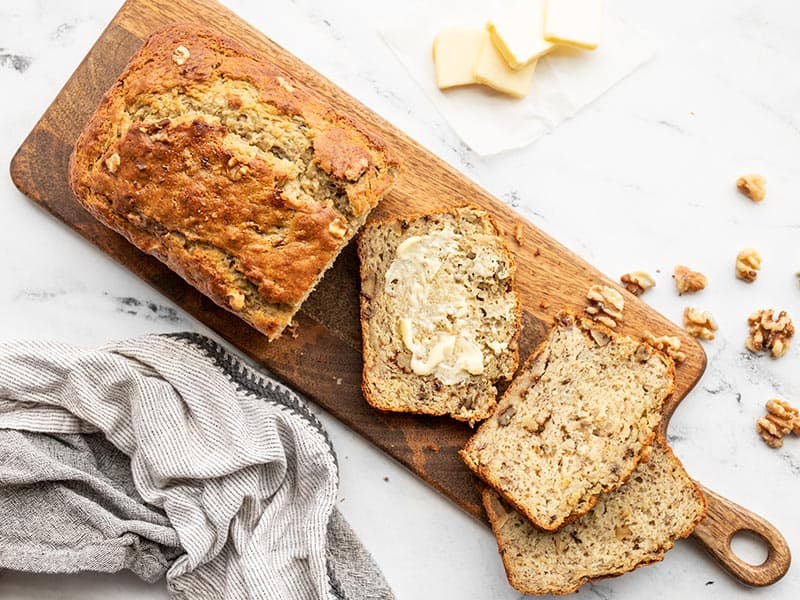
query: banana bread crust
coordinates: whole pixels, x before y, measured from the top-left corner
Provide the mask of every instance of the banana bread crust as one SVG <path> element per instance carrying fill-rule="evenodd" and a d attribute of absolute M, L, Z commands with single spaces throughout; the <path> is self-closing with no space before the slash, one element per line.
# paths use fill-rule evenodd
<path fill-rule="evenodd" d="M 314 100 L 303 86 L 239 43 L 203 26 L 181 23 L 153 33 L 105 96 L 78 140 L 70 162 L 70 185 L 81 204 L 96 218 L 160 260 L 219 305 L 240 316 L 271 339 L 278 336 L 321 277 L 392 184 L 400 164 L 383 142 L 369 135 L 345 117 Z"/>

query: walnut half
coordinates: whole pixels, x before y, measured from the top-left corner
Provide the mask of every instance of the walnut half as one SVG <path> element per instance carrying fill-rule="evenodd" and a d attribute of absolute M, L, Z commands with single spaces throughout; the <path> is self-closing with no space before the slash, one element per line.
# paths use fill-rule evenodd
<path fill-rule="evenodd" d="M 684 326 L 687 332 L 692 336 L 706 340 L 713 340 L 715 336 L 713 332 L 718 328 L 712 316 L 709 312 L 699 310 L 692 307 L 686 307 L 684 311 Z"/>
<path fill-rule="evenodd" d="M 686 354 L 680 350 L 681 346 L 680 339 L 676 336 L 662 336 L 658 337 L 646 330 L 644 337 L 645 342 L 652 347 L 667 354 L 676 362 L 682 362 L 686 360 Z"/>
<path fill-rule="evenodd" d="M 589 288 L 587 294 L 587 298 L 589 305 L 585 308 L 585 312 L 595 321 L 604 325 L 612 329 L 616 327 L 618 322 L 622 320 L 622 315 L 624 307 L 624 299 L 622 295 L 619 291 L 607 286 L 594 285 Z"/>
<path fill-rule="evenodd" d="M 190 56 L 190 52 L 184 45 L 180 45 L 175 48 L 173 53 L 172 58 L 175 63 L 180 66 L 184 65 Z"/>
<path fill-rule="evenodd" d="M 655 281 L 649 274 L 643 271 L 633 271 L 623 274 L 620 278 L 620 280 L 628 291 L 634 295 L 639 296 L 649 289 L 655 286 Z"/>
<path fill-rule="evenodd" d="M 756 174 L 748 174 L 737 178 L 736 185 L 738 190 L 755 202 L 760 202 L 765 198 L 766 190 L 766 180 L 763 176 Z"/>
<path fill-rule="evenodd" d="M 705 288 L 707 284 L 707 277 L 699 272 L 693 271 L 687 267 L 682 265 L 676 265 L 673 276 L 679 296 L 685 293 L 693 293 L 701 290 Z"/>
<path fill-rule="evenodd" d="M 755 353 L 768 350 L 773 358 L 778 358 L 782 356 L 788 351 L 795 330 L 791 319 L 785 311 L 781 311 L 775 319 L 773 309 L 762 309 L 752 313 L 748 319 L 750 334 L 745 343 L 748 350 Z"/>
<path fill-rule="evenodd" d="M 783 444 L 783 438 L 789 434 L 800 435 L 800 411 L 782 399 L 771 399 L 766 404 L 767 414 L 763 417 L 758 419 L 756 424 L 758 432 L 766 444 L 773 448 L 780 448 Z"/>
<path fill-rule="evenodd" d="M 328 228 L 329 233 L 334 237 L 342 239 L 347 235 L 348 231 L 347 225 L 345 221 L 341 218 L 337 217 L 330 222 Z"/>
<path fill-rule="evenodd" d="M 749 283 L 755 281 L 761 266 L 762 258 L 758 251 L 753 248 L 745 248 L 738 253 L 735 266 L 736 272 L 736 277 Z"/>

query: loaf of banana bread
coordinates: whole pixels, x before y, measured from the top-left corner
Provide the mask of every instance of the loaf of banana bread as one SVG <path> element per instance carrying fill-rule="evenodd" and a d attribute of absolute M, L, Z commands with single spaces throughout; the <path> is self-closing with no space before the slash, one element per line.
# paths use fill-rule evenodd
<path fill-rule="evenodd" d="M 312 93 L 255 52 L 217 32 L 198 25 L 179 24 L 152 34 L 105 96 L 75 145 L 70 166 L 71 186 L 79 201 L 91 214 L 144 251 L 157 257 L 216 303 L 241 317 L 272 340 L 278 336 L 325 272 L 393 182 L 399 165 L 385 144 L 313 97 Z"/>

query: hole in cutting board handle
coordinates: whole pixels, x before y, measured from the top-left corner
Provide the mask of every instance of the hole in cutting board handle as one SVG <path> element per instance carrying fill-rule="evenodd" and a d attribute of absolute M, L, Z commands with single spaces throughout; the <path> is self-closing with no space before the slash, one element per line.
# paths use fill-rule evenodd
<path fill-rule="evenodd" d="M 755 531 L 744 529 L 738 531 L 730 537 L 729 545 L 731 550 L 739 559 L 748 564 L 755 567 L 761 566 L 767 561 L 769 554 L 769 546 L 767 540 Z"/>

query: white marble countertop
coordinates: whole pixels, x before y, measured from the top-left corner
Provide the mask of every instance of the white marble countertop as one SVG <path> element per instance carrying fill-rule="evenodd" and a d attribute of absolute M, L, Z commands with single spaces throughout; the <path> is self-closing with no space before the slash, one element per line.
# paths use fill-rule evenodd
<path fill-rule="evenodd" d="M 657 275 L 657 287 L 643 298 L 676 322 L 687 304 L 712 311 L 720 326 L 716 340 L 705 343 L 710 365 L 698 386 L 684 401 L 671 422 L 671 443 L 691 475 L 716 491 L 767 518 L 783 532 L 795 554 L 800 553 L 800 438 L 787 438 L 784 448 L 774 451 L 762 443 L 753 427 L 767 399 L 778 396 L 800 405 L 800 340 L 780 360 L 751 356 L 744 348 L 747 315 L 759 307 L 787 309 L 800 326 L 800 243 L 800 4 L 783 0 L 678 1 L 659 3 L 618 0 L 615 11 L 651 33 L 658 49 L 654 59 L 591 106 L 529 148 L 481 159 L 463 146 L 380 39 L 376 28 L 403 8 L 387 1 L 272 0 L 226 0 L 226 5 L 513 207 L 528 219 L 613 277 L 639 267 Z M 183 330 L 210 331 L 25 198 L 14 187 L 5 169 L 0 179 L 0 340 L 49 337 L 86 346 L 141 333 Z M 457 598 L 467 600 L 519 598 L 506 581 L 491 533 L 338 422 L 322 414 L 340 456 L 341 487 L 338 505 L 383 569 L 399 600 Z M 5 165 L 122 2 L 0 1 L 0 127 L 0 162 Z M 617 599 L 651 597 L 794 599 L 800 597 L 800 568 L 796 564 L 779 584 L 759 590 L 745 588 L 731 579 L 691 541 L 681 541 L 662 563 L 582 588 L 576 597 Z M 39 576 L 5 573 L 0 578 L 0 596 L 15 599 L 167 598 L 163 584 L 147 585 L 128 575 Z M 687 264 L 709 275 L 709 288 L 693 297 L 678 297 L 669 277 L 675 264 Z M 761 251 L 765 263 L 756 284 L 748 285 L 733 278 L 733 263 L 738 250 L 750 244 Z M 767 199 L 758 206 L 735 192 L 734 179 L 746 172 L 762 172 L 768 179 Z M 737 547 L 753 560 L 759 549 L 746 544 Z"/>

